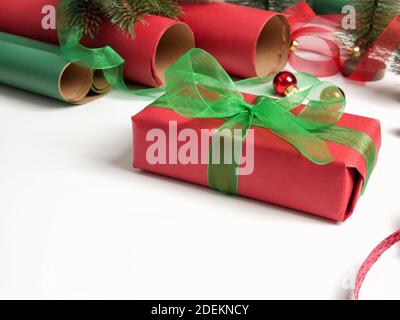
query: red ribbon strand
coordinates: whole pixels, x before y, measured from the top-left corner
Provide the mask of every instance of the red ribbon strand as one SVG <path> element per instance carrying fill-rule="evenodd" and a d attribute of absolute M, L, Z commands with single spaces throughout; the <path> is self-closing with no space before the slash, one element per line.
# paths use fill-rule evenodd
<path fill-rule="evenodd" d="M 339 28 L 342 15 L 317 16 L 310 6 L 303 1 L 288 8 L 283 14 L 288 18 L 292 31 L 292 41 L 297 40 L 299 45 L 296 51 L 290 53 L 289 62 L 294 69 L 301 72 L 310 73 L 318 77 L 327 77 L 337 74 L 340 70 L 340 49 L 335 42 L 335 31 Z M 305 58 L 301 53 L 316 55 L 318 59 Z"/>
<path fill-rule="evenodd" d="M 376 41 L 363 58 L 357 66 L 355 72 L 349 76 L 349 79 L 357 81 L 366 82 L 373 80 L 376 75 L 382 68 L 389 59 L 394 51 L 397 49 L 400 44 L 400 15 L 394 19 Z M 371 64 L 371 61 L 375 61 L 376 62 Z"/>
<path fill-rule="evenodd" d="M 345 32 L 341 26 L 344 15 L 324 15 L 318 16 L 307 3 L 301 2 L 290 7 L 283 13 L 288 19 L 292 29 L 292 41 L 295 40 L 300 44 L 296 51 L 290 53 L 289 62 L 294 69 L 301 72 L 310 73 L 318 77 L 324 77 L 336 75 L 339 71 L 344 71 L 344 64 L 349 53 L 338 45 L 339 38 L 334 34 L 337 32 Z M 384 31 L 365 55 L 356 64 L 353 71 L 347 75 L 349 79 L 361 82 L 366 82 L 375 80 L 377 75 L 386 68 L 386 63 L 390 58 L 392 54 L 400 45 L 400 16 L 398 16 Z M 313 59 L 306 57 L 300 53 L 305 53 L 317 55 L 319 59 Z"/>
<path fill-rule="evenodd" d="M 387 238 L 383 241 L 372 251 L 368 257 L 364 262 L 361 267 L 358 273 L 356 280 L 354 293 L 354 297 L 357 301 L 359 298 L 359 296 L 362 285 L 369 271 L 384 253 L 396 244 L 400 242 L 400 230 L 399 230 Z"/>

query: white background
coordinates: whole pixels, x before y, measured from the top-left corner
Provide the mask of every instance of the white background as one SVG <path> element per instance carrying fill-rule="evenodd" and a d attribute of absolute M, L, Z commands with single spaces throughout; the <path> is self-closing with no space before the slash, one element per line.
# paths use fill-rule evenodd
<path fill-rule="evenodd" d="M 365 87 L 346 82 L 339 76 L 332 79 L 347 92 L 348 102 L 347 112 L 378 118 L 382 123 L 383 144 L 378 165 L 365 195 L 360 201 L 353 217 L 344 224 L 337 224 L 271 205 L 238 197 L 231 197 L 200 187 L 132 169 L 131 116 L 138 112 L 148 103 L 117 92 L 88 105 L 72 107 L 56 101 L 0 85 L 0 298 L 28 298 L 195 299 L 348 299 L 351 295 L 350 287 L 358 267 L 375 245 L 400 227 L 400 78 L 389 75 L 385 80 Z M 400 298 L 400 245 L 388 252 L 368 276 L 360 298 Z"/>

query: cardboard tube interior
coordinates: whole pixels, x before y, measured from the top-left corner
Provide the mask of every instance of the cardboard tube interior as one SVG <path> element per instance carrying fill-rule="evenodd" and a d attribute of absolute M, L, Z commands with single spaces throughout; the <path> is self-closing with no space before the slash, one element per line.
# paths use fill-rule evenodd
<path fill-rule="evenodd" d="M 74 103 L 78 103 L 85 98 L 88 94 L 92 87 L 93 78 L 93 74 L 91 70 L 71 63 L 65 67 L 60 75 L 59 82 L 59 90 L 61 95 L 66 101 Z"/>
<path fill-rule="evenodd" d="M 183 55 L 189 50 L 195 46 L 194 36 L 190 28 L 185 24 L 181 23 L 177 23 L 168 28 L 163 35 L 158 44 L 156 53 L 155 62 L 155 74 L 161 81 L 163 84 L 165 81 L 165 73 L 168 68 L 172 65 Z"/>
<path fill-rule="evenodd" d="M 93 79 L 92 88 L 91 88 L 95 93 L 102 94 L 107 92 L 111 90 L 111 87 L 105 78 L 102 70 L 95 70 L 93 74 Z"/>
<path fill-rule="evenodd" d="M 288 59 L 290 44 L 290 28 L 287 19 L 283 16 L 278 15 L 270 19 L 265 25 L 260 34 L 257 45 L 256 52 L 256 71 L 258 76 L 264 76 L 282 70 L 287 63 Z"/>

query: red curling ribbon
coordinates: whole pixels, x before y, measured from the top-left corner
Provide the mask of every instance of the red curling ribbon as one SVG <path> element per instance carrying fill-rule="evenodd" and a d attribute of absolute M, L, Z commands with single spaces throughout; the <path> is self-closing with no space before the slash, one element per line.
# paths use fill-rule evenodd
<path fill-rule="evenodd" d="M 397 49 L 400 44 L 400 16 L 397 16 L 388 26 L 361 60 L 354 71 L 349 77 L 349 79 L 357 81 L 366 82 L 373 80 L 378 73 L 386 67 L 386 63 L 389 59 L 393 52 Z"/>
<path fill-rule="evenodd" d="M 328 30 L 320 27 L 312 26 L 299 29 L 292 34 L 293 38 L 299 42 L 298 50 L 289 54 L 289 62 L 293 68 L 300 72 L 310 73 L 317 77 L 326 77 L 336 75 L 340 70 L 340 51 L 338 46 L 331 40 L 324 38 Z M 297 53 L 302 51 L 306 51 L 310 53 L 314 53 L 321 57 L 317 60 L 312 60 L 308 58 L 305 58 Z M 320 41 L 315 41 L 317 37 Z"/>
<path fill-rule="evenodd" d="M 296 51 L 290 53 L 289 62 L 296 71 L 310 73 L 318 77 L 323 77 L 332 76 L 340 71 L 351 80 L 358 81 L 363 83 L 376 80 L 383 77 L 387 62 L 392 54 L 400 44 L 400 16 L 394 19 L 379 37 L 366 54 L 358 60 L 351 59 L 345 60 L 348 52 L 342 52 L 337 42 L 339 40 L 335 35 L 335 31 L 342 31 L 341 23 L 344 15 L 322 15 L 318 16 L 306 2 L 301 2 L 288 8 L 283 14 L 287 17 L 292 30 L 291 40 L 297 40 L 299 45 Z M 306 52 L 315 54 L 319 56 L 318 60 L 303 57 L 300 52 Z M 348 71 L 349 63 L 351 68 Z M 350 65 L 354 62 L 354 66 Z"/>
<path fill-rule="evenodd" d="M 368 257 L 364 262 L 361 267 L 358 273 L 356 280 L 354 292 L 354 296 L 355 300 L 359 300 L 359 296 L 362 285 L 369 271 L 384 253 L 396 244 L 400 242 L 400 229 L 383 241 L 372 251 Z"/>
<path fill-rule="evenodd" d="M 299 45 L 297 49 L 289 54 L 289 62 L 295 70 L 302 72 L 310 73 L 318 77 L 325 77 L 332 76 L 339 72 L 341 67 L 340 50 L 339 46 L 335 42 L 335 31 L 339 28 L 343 15 L 336 15 L 318 16 L 306 2 L 300 2 L 288 8 L 283 14 L 288 18 L 292 31 L 291 39 L 297 41 Z M 306 58 L 299 54 L 302 52 L 315 55 L 319 58 L 317 59 Z"/>

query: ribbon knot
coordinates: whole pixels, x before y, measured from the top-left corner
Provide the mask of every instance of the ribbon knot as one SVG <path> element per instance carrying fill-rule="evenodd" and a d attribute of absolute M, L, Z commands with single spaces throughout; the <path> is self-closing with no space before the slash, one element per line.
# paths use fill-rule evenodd
<path fill-rule="evenodd" d="M 243 109 L 249 113 L 249 114 L 254 116 L 254 108 L 255 106 L 246 102 L 244 102 L 243 105 Z"/>

